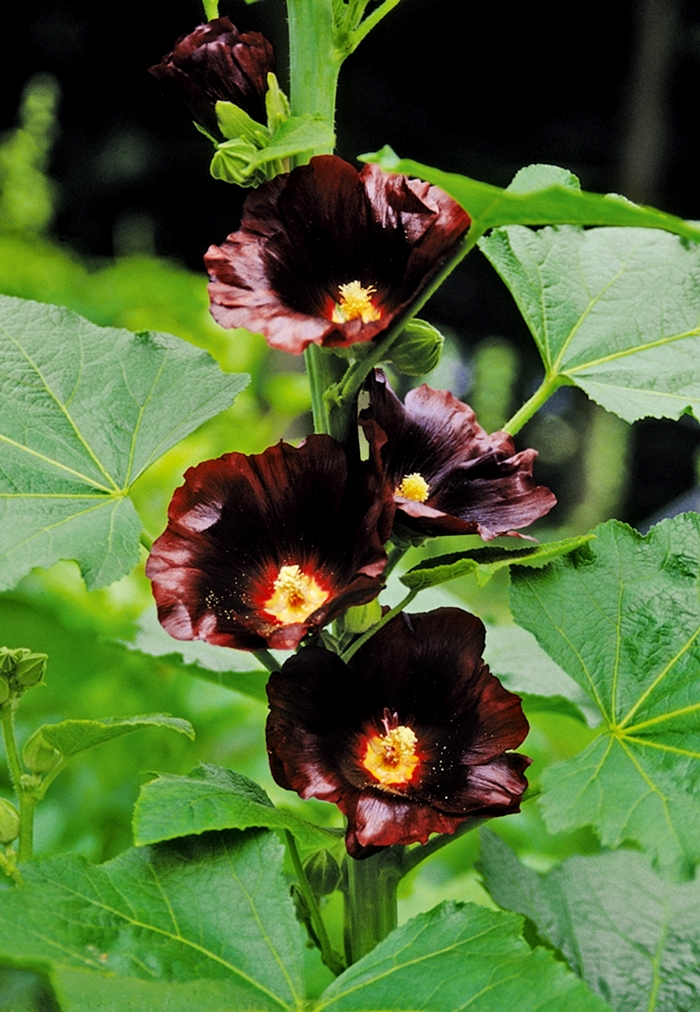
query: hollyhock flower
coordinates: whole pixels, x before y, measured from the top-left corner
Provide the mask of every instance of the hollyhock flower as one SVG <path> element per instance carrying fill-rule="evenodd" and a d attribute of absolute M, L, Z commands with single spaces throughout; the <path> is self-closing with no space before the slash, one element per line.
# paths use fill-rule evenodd
<path fill-rule="evenodd" d="M 382 546 L 390 528 L 393 503 L 386 497 L 381 480 L 365 466 L 350 459 L 342 445 L 327 435 L 310 435 L 298 449 L 282 442 L 257 455 L 231 453 L 189 469 L 170 503 L 168 528 L 155 542 L 145 570 L 152 581 L 160 622 L 175 639 L 202 639 L 214 644 L 250 650 L 262 648 L 294 649 L 308 631 L 319 628 L 346 608 L 372 600 L 380 590 L 387 556 Z"/>
<path fill-rule="evenodd" d="M 504 689 L 481 659 L 485 633 L 481 620 L 457 608 L 445 608 L 424 614 L 398 616 L 376 633 L 346 665 L 339 656 L 319 647 L 309 646 L 287 661 L 280 672 L 272 674 L 268 684 L 270 711 L 267 724 L 267 743 L 273 777 L 278 784 L 301 795 L 335 803 L 347 817 L 346 846 L 352 857 L 361 858 L 391 844 L 425 843 L 431 833 L 452 833 L 467 819 L 517 813 L 527 783 L 524 772 L 530 761 L 527 757 L 507 751 L 521 745 L 529 729 L 518 697 Z"/>
<path fill-rule="evenodd" d="M 464 210 L 438 187 L 400 175 L 383 173 L 377 166 L 367 164 L 360 172 L 336 156 L 313 157 L 310 162 L 272 180 L 250 195 L 244 205 L 242 226 L 221 247 L 211 246 L 204 258 L 211 281 L 209 288 L 212 316 L 225 328 L 244 327 L 264 334 L 271 346 L 299 355 L 311 342 L 329 346 L 347 346 L 376 338 L 387 330 L 401 312 L 413 302 L 445 260 L 454 253 L 471 220 Z"/>
<path fill-rule="evenodd" d="M 546 487 L 535 484 L 532 474 L 536 451 L 530 448 L 516 454 L 512 437 L 504 432 L 487 433 L 477 422 L 474 411 L 447 391 L 435 390 L 425 385 L 409 391 L 403 405 L 391 390 L 383 373 L 377 370 L 369 382 L 370 406 L 360 413 L 360 423 L 376 454 L 380 455 L 397 508 L 396 519 L 427 536 L 478 533 L 485 541 L 506 534 L 518 536 L 513 529 L 526 526 L 546 514 L 556 503 L 556 498 Z"/>
<path fill-rule="evenodd" d="M 266 75 L 274 70 L 274 51 L 270 42 L 258 32 L 240 33 L 226 16 L 198 26 L 194 31 L 178 40 L 172 52 L 166 55 L 160 63 L 150 68 L 149 72 L 159 80 L 174 89 L 189 108 L 195 120 L 215 137 L 221 137 L 214 108 L 218 100 L 233 102 L 258 122 L 266 123 L 265 95 L 268 87 Z"/>

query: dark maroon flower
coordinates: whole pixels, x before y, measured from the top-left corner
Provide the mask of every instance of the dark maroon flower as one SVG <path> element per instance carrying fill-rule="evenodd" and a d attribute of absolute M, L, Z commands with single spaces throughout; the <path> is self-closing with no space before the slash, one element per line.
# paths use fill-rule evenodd
<path fill-rule="evenodd" d="M 546 487 L 535 485 L 532 471 L 537 452 L 530 448 L 516 454 L 512 437 L 504 432 L 487 433 L 477 422 L 473 410 L 450 393 L 423 385 L 409 392 L 403 405 L 391 390 L 383 373 L 377 370 L 370 381 L 370 407 L 360 413 L 360 422 L 376 454 L 380 455 L 397 507 L 396 519 L 427 536 L 478 533 L 485 541 L 504 534 L 515 535 L 514 529 L 526 526 L 543 516 L 556 504 L 556 498 Z"/>
<path fill-rule="evenodd" d="M 267 725 L 267 743 L 272 773 L 277 783 L 302 795 L 335 803 L 348 818 L 346 845 L 351 856 L 361 858 L 391 844 L 425 843 L 431 833 L 452 833 L 468 818 L 497 816 L 517 812 L 527 783 L 524 772 L 530 761 L 527 757 L 506 751 L 521 745 L 529 729 L 518 697 L 504 689 L 481 659 L 485 633 L 481 620 L 457 608 L 446 608 L 420 615 L 401 614 L 376 633 L 346 665 L 337 655 L 312 645 L 290 659 L 268 681 L 270 709 Z"/>
<path fill-rule="evenodd" d="M 299 355 L 311 342 L 329 346 L 347 346 L 372 339 L 385 332 L 400 313 L 413 302 L 439 267 L 456 249 L 471 220 L 465 211 L 439 188 L 398 174 L 385 174 L 376 166 L 367 164 L 360 172 L 336 156 L 320 156 L 258 188 L 244 203 L 242 227 L 220 247 L 211 246 L 204 258 L 211 280 L 209 288 L 212 316 L 225 328 L 244 327 L 264 334 L 271 346 Z"/>
<path fill-rule="evenodd" d="M 194 118 L 215 137 L 221 137 L 214 106 L 218 100 L 233 102 L 258 122 L 266 123 L 265 95 L 268 89 L 267 74 L 274 71 L 274 51 L 270 42 L 258 32 L 240 33 L 226 16 L 198 26 L 194 31 L 178 40 L 172 52 L 166 55 L 160 63 L 150 68 L 149 72 L 160 81 L 175 90 L 188 107 Z"/>
<path fill-rule="evenodd" d="M 147 566 L 162 625 L 176 639 L 202 639 L 215 644 L 250 650 L 266 647 L 293 650 L 309 630 L 318 629 L 347 607 L 371 601 L 380 591 L 387 556 L 382 546 L 390 528 L 393 505 L 386 497 L 382 481 L 364 465 L 351 461 L 342 445 L 327 435 L 310 435 L 298 449 L 282 442 L 257 455 L 231 453 L 189 469 L 170 503 L 168 528 L 155 542 Z"/>

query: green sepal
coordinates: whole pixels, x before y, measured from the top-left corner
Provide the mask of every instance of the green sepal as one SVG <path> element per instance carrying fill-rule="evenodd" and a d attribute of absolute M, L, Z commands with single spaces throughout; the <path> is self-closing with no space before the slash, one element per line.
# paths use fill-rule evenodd
<path fill-rule="evenodd" d="M 304 871 L 310 886 L 316 896 L 328 896 L 339 887 L 341 879 L 341 873 L 339 865 L 335 857 L 329 850 L 324 848 L 313 853 L 304 864 Z"/>
<path fill-rule="evenodd" d="M 22 760 L 27 769 L 36 774 L 46 773 L 55 768 L 62 759 L 62 753 L 43 738 L 42 729 L 38 729 L 26 742 L 22 751 Z"/>
<path fill-rule="evenodd" d="M 254 144 L 257 148 L 264 147 L 269 141 L 271 134 L 270 130 L 250 117 L 243 109 L 233 103 L 219 100 L 215 106 L 218 125 L 224 137 L 228 140 L 242 138 Z"/>
<path fill-rule="evenodd" d="M 381 617 L 381 606 L 376 598 L 374 600 L 364 605 L 355 606 L 348 609 L 343 616 L 343 625 L 345 633 L 358 634 L 365 632 L 379 621 Z"/>
<path fill-rule="evenodd" d="M 13 805 L 7 800 L 0 798 L 0 844 L 7 845 L 13 842 L 19 836 L 20 822 L 19 814 Z"/>
<path fill-rule="evenodd" d="M 264 173 L 256 172 L 255 161 L 258 151 L 254 144 L 242 138 L 236 138 L 219 144 L 210 165 L 210 172 L 213 177 L 222 181 L 247 187 L 260 185 L 265 179 Z"/>
<path fill-rule="evenodd" d="M 267 75 L 268 90 L 265 96 L 265 101 L 267 116 L 267 125 L 269 133 L 273 135 L 276 131 L 291 115 L 290 103 L 286 95 L 280 88 L 275 74 L 271 72 Z"/>

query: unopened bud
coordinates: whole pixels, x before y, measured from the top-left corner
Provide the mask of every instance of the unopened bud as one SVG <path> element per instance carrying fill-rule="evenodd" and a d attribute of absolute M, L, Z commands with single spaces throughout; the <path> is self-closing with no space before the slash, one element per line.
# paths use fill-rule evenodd
<path fill-rule="evenodd" d="M 382 612 L 378 599 L 374 600 L 364 605 L 350 607 L 343 615 L 344 628 L 348 633 L 357 634 L 363 633 L 369 629 L 380 620 Z"/>
<path fill-rule="evenodd" d="M 11 649 L 3 646 L 0 650 L 0 674 L 12 675 L 19 661 L 30 655 L 31 651 L 25 648 Z"/>
<path fill-rule="evenodd" d="M 25 765 L 32 773 L 46 773 L 53 769 L 62 758 L 62 753 L 43 739 L 42 729 L 40 728 L 27 741 L 22 752 L 22 758 Z"/>
<path fill-rule="evenodd" d="M 340 884 L 340 868 L 334 856 L 326 848 L 313 853 L 304 864 L 304 870 L 312 890 L 317 896 L 323 896 L 331 894 Z"/>
<path fill-rule="evenodd" d="M 444 338 L 437 329 L 425 321 L 418 319 L 413 319 L 399 336 L 392 346 L 390 352 L 392 362 L 398 371 L 407 376 L 422 376 L 436 367 L 440 360 L 444 342 Z"/>
<path fill-rule="evenodd" d="M 0 798 L 0 844 L 6 845 L 11 843 L 19 836 L 20 822 L 19 814 L 13 805 L 4 799 Z"/>
<path fill-rule="evenodd" d="M 265 175 L 255 165 L 259 149 L 252 143 L 243 138 L 239 137 L 234 139 L 225 141 L 218 146 L 210 166 L 211 175 L 215 178 L 223 181 L 243 186 L 253 186 L 258 185 L 265 179 Z"/>
<path fill-rule="evenodd" d="M 19 686 L 24 689 L 37 685 L 42 681 L 45 672 L 48 655 L 41 653 L 28 653 L 17 665 L 15 671 L 15 679 Z"/>

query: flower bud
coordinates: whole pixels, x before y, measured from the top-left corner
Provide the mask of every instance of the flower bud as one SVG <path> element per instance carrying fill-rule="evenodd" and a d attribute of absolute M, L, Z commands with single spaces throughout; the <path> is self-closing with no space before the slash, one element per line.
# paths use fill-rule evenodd
<path fill-rule="evenodd" d="M 340 868 L 334 856 L 327 849 L 322 849 L 311 855 L 304 864 L 304 870 L 311 888 L 315 895 L 320 896 L 328 895 L 338 888 L 340 881 Z"/>
<path fill-rule="evenodd" d="M 376 598 L 367 604 L 349 608 L 345 613 L 343 617 L 344 630 L 349 633 L 356 634 L 364 633 L 381 619 L 381 606 Z"/>
<path fill-rule="evenodd" d="M 29 688 L 39 684 L 43 679 L 45 672 L 48 655 L 41 653 L 28 653 L 17 665 L 15 671 L 15 679 L 19 686 L 23 689 Z"/>
<path fill-rule="evenodd" d="M 257 157 L 259 149 L 252 143 L 241 137 L 237 137 L 219 144 L 210 165 L 210 172 L 213 177 L 222 181 L 243 186 L 253 186 L 258 185 L 265 180 L 265 174 L 253 166 Z"/>
<path fill-rule="evenodd" d="M 427 322 L 419 319 L 412 319 L 391 347 L 391 360 L 398 371 L 407 376 L 421 376 L 433 370 L 439 362 L 441 357 L 444 339 L 438 330 Z"/>
<path fill-rule="evenodd" d="M 6 845 L 11 843 L 19 836 L 20 822 L 20 818 L 18 812 L 12 804 L 4 799 L 0 798 L 0 844 Z"/>
<path fill-rule="evenodd" d="M 25 648 L 11 649 L 3 646 L 0 650 L 0 674 L 9 675 L 13 675 L 18 662 L 29 655 L 32 652 Z"/>
<path fill-rule="evenodd" d="M 25 765 L 32 773 L 46 773 L 53 769 L 62 758 L 62 753 L 43 739 L 42 729 L 40 727 L 26 742 L 22 752 L 22 758 Z"/>

